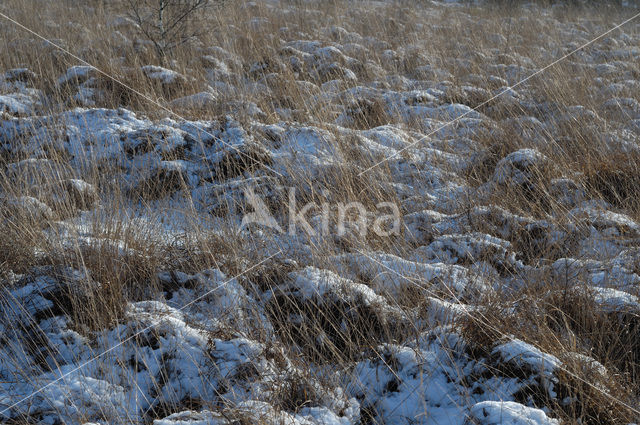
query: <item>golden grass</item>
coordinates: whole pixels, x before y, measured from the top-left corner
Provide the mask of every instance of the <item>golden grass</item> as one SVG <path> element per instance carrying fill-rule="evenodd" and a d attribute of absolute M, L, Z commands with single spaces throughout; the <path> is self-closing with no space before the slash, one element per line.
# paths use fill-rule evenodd
<path fill-rule="evenodd" d="M 162 62 L 130 24 L 113 20 L 125 11 L 119 2 L 10 0 L 0 6 L 1 11 L 153 100 L 153 103 L 100 74 L 95 87 L 105 92 L 97 107 L 127 108 L 152 118 L 164 117 L 170 100 L 203 91 L 211 58 L 220 54 L 217 45 L 236 57 L 228 63 L 238 93 L 209 109 L 173 111 L 186 118 L 221 120 L 230 112 L 228 101 L 253 102 L 264 112 L 263 122 L 280 122 L 279 107 L 292 108 L 294 123 L 309 124 L 334 132 L 335 105 L 315 99 L 324 80 L 315 76 L 315 70 L 296 67 L 293 53 L 283 45 L 302 31 L 326 44 L 348 37 L 342 30 L 324 31 L 331 24 L 380 41 L 380 48 L 355 49 L 351 56 L 358 62 L 352 65 L 361 84 L 400 75 L 443 84 L 449 100 L 476 108 L 501 125 L 494 134 L 475 141 L 486 151 L 485 160 L 467 173 L 467 183 L 478 188 L 489 180 L 499 159 L 520 148 L 533 147 L 548 156 L 556 169 L 571 176 L 594 197 L 603 199 L 630 217 L 640 218 L 640 161 L 637 156 L 607 151 L 598 133 L 607 129 L 606 119 L 592 124 L 585 117 L 559 123 L 560 140 L 545 134 L 532 138 L 520 133 L 507 119 L 530 115 L 543 120 L 564 113 L 569 106 L 582 105 L 604 116 L 603 100 L 592 85 L 596 75 L 569 59 L 515 89 L 537 106 L 527 110 L 512 107 L 502 97 L 482 106 L 502 84 L 495 78 L 497 61 L 536 69 L 554 60 L 548 39 L 562 46 L 572 38 L 548 16 L 541 19 L 517 7 L 475 8 L 442 8 L 414 2 L 392 2 L 366 7 L 339 0 L 314 4 L 290 1 L 295 7 L 286 15 L 264 3 L 230 2 L 206 18 L 207 32 L 170 55 L 166 66 L 188 77 L 181 85 L 167 87 L 147 79 L 139 67 Z M 0 230 L 0 272 L 27 273 L 32 266 L 48 261 L 87 271 L 102 286 L 93 303 L 73 309 L 78 323 L 93 330 L 118 321 L 127 301 L 155 298 L 161 291 L 157 273 L 168 269 L 192 272 L 216 266 L 233 276 L 252 263 L 258 248 L 239 237 L 232 227 L 215 232 L 197 226 L 175 250 L 159 248 L 155 232 L 162 233 L 160 226 L 143 235 L 121 212 L 132 192 L 111 183 L 98 167 L 82 179 L 96 185 L 102 203 L 109 203 L 108 217 L 94 217 L 93 231 L 100 241 L 83 244 L 45 238 L 41 229 L 56 226 L 57 219 L 76 215 L 70 204 L 61 204 L 52 217 L 35 217 L 27 211 L 2 211 L 11 223 Z M 639 394 L 638 343 L 631 332 L 637 329 L 637 319 L 599 314 L 590 298 L 569 294 L 570 299 L 534 290 L 485 304 L 482 317 L 473 317 L 460 324 L 463 334 L 474 344 L 476 356 L 485 356 L 502 333 L 518 336 L 556 354 L 573 351 L 591 355 L 616 374 L 616 381 L 600 381 L 612 395 L 630 403 Z M 358 305 L 301 305 L 283 294 L 270 305 L 271 318 L 282 326 L 276 330 L 285 346 L 304 345 L 303 362 L 332 363 L 346 368 L 364 352 L 371 353 L 379 343 L 392 341 L 401 332 L 377 321 L 376 311 L 357 311 Z M 60 87 L 56 81 L 76 60 L 4 21 L 0 21 L 0 69 L 27 67 L 38 75 L 30 83 L 53 100 L 42 112 L 43 116 L 77 106 L 68 87 Z M 338 150 L 350 161 L 319 181 L 296 171 L 294 184 L 324 189 L 303 194 L 300 203 L 364 199 L 370 205 L 394 199 L 385 183 L 394 179 L 385 163 L 362 178 L 357 173 L 378 161 L 355 149 L 359 140 L 338 136 Z M 567 422 L 616 423 L 633 420 L 633 415 L 571 375 L 559 377 L 564 391 L 578 400 L 568 406 L 554 406 L 554 412 Z M 409 131 L 422 129 L 419 122 L 405 122 L 397 112 L 385 110 L 380 99 L 344 99 L 354 129 L 366 129 L 390 123 Z M 407 253 L 412 247 L 401 239 L 369 239 L 328 242 L 315 248 L 313 263 L 327 266 L 329 255 L 362 248 Z M 616 8 L 595 8 L 557 7 L 551 13 L 557 22 L 585 21 L 593 34 L 625 15 Z M 541 206 L 545 191 L 524 196 L 511 192 L 494 200 L 499 205 L 547 219 L 565 214 L 565 208 L 552 202 Z M 293 375 L 274 391 L 274 405 L 295 412 L 316 396 L 304 383 L 306 377 Z M 157 176 L 158 186 L 143 187 L 133 194 L 145 205 L 185 185 L 179 176 Z M 247 278 L 264 291 L 283 282 L 291 264 L 274 263 Z M 2 193 L 13 196 L 31 195 L 29 176 L 1 176 Z M 513 244 L 531 262 L 560 255 L 533 248 L 524 234 Z M 53 139 L 47 157 L 54 166 L 56 179 L 69 172 L 65 156 L 56 150 Z M 256 165 L 230 161 L 225 170 L 214 170 L 231 175 L 252 174 Z M 517 298 L 533 301 L 538 309 L 517 311 L 515 317 L 503 308 Z M 305 327 L 291 326 L 286 317 L 293 311 L 308 317 Z M 397 60 L 384 55 L 385 50 L 400 50 L 411 44 L 415 47 Z M 591 383 L 593 378 L 589 370 L 570 364 L 570 371 Z M 11 150 L 2 153 L 2 166 L 25 158 Z M 341 321 L 355 310 L 359 313 L 347 320 L 354 334 L 342 334 Z M 331 333 L 327 346 L 316 346 L 317 333 Z M 250 83 L 263 81 L 269 91 L 256 93 Z M 464 85 L 476 85 L 485 91 L 464 92 Z M 251 120 L 240 111 L 233 117 L 243 123 Z M 484 325 L 488 317 L 500 332 L 496 333 Z M 439 72 L 450 74 L 450 81 L 438 81 Z M 51 182 L 48 175 L 38 177 L 41 184 Z M 400 301 L 404 305 L 422 306 L 421 302 Z M 385 83 L 392 88 L 402 85 L 396 80 Z M 257 25 L 249 23 L 256 17 L 265 18 Z M 13 146 L 24 144 L 25 140 L 10 140 Z M 475 205 L 461 206 L 461 213 Z M 343 81 L 345 88 L 354 82 Z"/>

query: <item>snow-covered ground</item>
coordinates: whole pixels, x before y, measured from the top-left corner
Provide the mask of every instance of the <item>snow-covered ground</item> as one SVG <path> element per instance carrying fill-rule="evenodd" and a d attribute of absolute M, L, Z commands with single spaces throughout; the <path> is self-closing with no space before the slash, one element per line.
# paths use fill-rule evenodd
<path fill-rule="evenodd" d="M 158 292 L 127 303 L 117 321 L 97 330 L 79 330 L 72 320 L 74 303 L 91 304 L 106 284 L 80 267 L 43 263 L 28 271 L 6 273 L 0 312 L 0 420 L 45 423 L 153 423 L 157 425 L 257 423 L 290 424 L 559 424 L 555 408 L 576 402 L 564 392 L 558 373 L 580 359 L 607 379 L 618 379 L 596 359 L 577 352 L 562 358 L 511 335 L 502 335 L 480 356 L 458 326 L 497 294 L 540 285 L 552 296 L 567 290 L 587 294 L 601 314 L 636 316 L 640 311 L 640 224 L 623 207 L 594 197 L 578 182 L 580 175 L 554 164 L 553 150 L 563 150 L 565 127 L 574 121 L 616 151 L 640 155 L 639 33 L 636 22 L 566 60 L 591 78 L 590 106 L 538 103 L 529 86 L 510 87 L 549 62 L 608 29 L 601 22 L 556 20 L 553 8 L 529 7 L 543 26 L 561 26 L 565 39 L 546 39 L 542 62 L 502 52 L 507 35 L 493 34 L 494 44 L 481 51 L 484 69 L 476 70 L 458 58 L 461 78 L 419 51 L 420 40 L 393 49 L 387 42 L 330 24 L 314 32 L 282 28 L 280 48 L 271 58 L 251 63 L 220 47 L 205 49 L 206 88 L 166 101 L 175 113 L 226 106 L 218 119 L 149 118 L 139 111 L 99 108 L 105 95 L 92 66 L 72 66 L 54 82 L 72 98 L 74 107 L 51 109 L 49 95 L 32 84 L 38 76 L 28 69 L 5 70 L 0 78 L 0 147 L 7 160 L 3 172 L 17 187 L 0 195 L 6 220 L 24 213 L 38 223 L 47 220 L 43 235 L 65 249 L 101 246 L 114 256 L 142 255 L 124 241 L 97 231 L 96 224 L 113 218 L 115 190 L 122 199 L 117 211 L 134 231 L 150 235 L 154 247 L 180 247 L 197 222 L 198 231 L 235 237 L 249 259 L 235 273 L 215 268 L 192 273 L 168 269 L 157 272 Z M 372 243 L 375 219 L 391 210 L 370 208 L 370 199 L 325 197 L 333 220 L 337 202 L 360 202 L 368 211 L 366 221 L 348 219 L 344 232 L 325 225 L 320 201 L 303 216 L 310 226 L 290 227 L 292 195 L 299 212 L 311 194 L 341 189 L 340 171 L 345 169 L 382 191 L 401 216 L 398 231 L 386 236 L 392 243 Z M 269 112 L 250 99 L 275 92 L 281 74 L 294 75 L 297 93 L 309 109 L 326 109 L 326 122 L 301 121 L 299 107 L 284 101 Z M 147 78 L 164 86 L 188 84 L 194 77 L 150 64 L 140 69 Z M 517 137 L 519 146 L 491 162 L 486 136 Z M 457 2 L 432 3 L 422 12 L 454 14 L 462 23 L 477 19 Z M 527 214 L 499 200 L 536 198 L 544 212 Z M 243 226 L 245 214 L 254 212 L 258 204 L 275 220 Z M 516 32 L 508 43 L 512 52 L 524 46 L 541 54 Z M 486 179 L 474 185 L 467 176 L 490 163 Z M 264 260 L 276 277 L 262 285 Z M 472 107 L 498 93 L 500 97 L 476 111 Z M 374 50 L 382 62 L 363 61 Z M 284 8 L 277 2 L 267 2 L 265 8 Z"/>

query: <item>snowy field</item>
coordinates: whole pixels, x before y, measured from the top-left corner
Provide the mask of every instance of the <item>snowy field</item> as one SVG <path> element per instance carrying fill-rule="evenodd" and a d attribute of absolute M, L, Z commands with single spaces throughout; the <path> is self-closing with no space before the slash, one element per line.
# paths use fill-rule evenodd
<path fill-rule="evenodd" d="M 0 4 L 0 228 L 0 422 L 14 424 L 143 424 L 166 425 L 240 424 L 353 425 L 385 424 L 484 425 L 623 424 L 640 421 L 640 20 L 636 4 L 507 4 L 443 1 L 230 1 L 205 15 L 206 30 L 161 59 L 124 7 L 104 7 L 105 2 L 29 1 Z"/>

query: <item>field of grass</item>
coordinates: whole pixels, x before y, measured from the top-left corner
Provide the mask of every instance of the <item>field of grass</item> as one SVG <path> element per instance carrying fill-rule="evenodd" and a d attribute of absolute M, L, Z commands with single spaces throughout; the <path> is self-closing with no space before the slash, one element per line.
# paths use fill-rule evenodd
<path fill-rule="evenodd" d="M 163 0 L 5 0 L 0 9 L 0 422 L 15 424 L 408 424 L 628 424 L 640 421 L 640 14 L 634 2 L 597 2 L 264 0 L 211 2 L 184 19 L 168 5 L 163 28 L 176 37 L 162 50 L 146 22 L 156 22 L 157 14 L 141 15 Z M 195 0 L 167 1 L 182 8 Z"/>

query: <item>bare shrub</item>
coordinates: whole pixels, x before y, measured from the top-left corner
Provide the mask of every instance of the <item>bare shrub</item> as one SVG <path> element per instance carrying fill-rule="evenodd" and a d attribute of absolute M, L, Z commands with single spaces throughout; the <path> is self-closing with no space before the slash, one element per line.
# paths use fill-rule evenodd
<path fill-rule="evenodd" d="M 173 50 L 185 44 L 205 30 L 201 22 L 203 13 L 214 4 L 220 4 L 224 0 L 126 0 L 129 14 L 143 35 L 153 43 L 157 55 L 163 62 L 167 55 L 171 54 Z"/>

